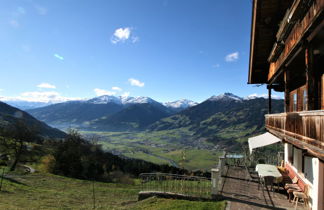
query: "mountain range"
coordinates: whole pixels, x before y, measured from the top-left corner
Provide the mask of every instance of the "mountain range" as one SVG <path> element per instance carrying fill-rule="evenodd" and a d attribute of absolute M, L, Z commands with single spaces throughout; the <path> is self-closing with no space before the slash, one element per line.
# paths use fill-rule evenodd
<path fill-rule="evenodd" d="M 218 138 L 215 135 L 226 128 L 231 127 L 238 130 L 244 128 L 252 133 L 263 129 L 264 120 L 264 116 L 267 112 L 268 100 L 263 98 L 242 98 L 230 93 L 225 93 L 220 95 L 211 97 L 199 104 L 192 101 L 183 99 L 178 101 L 166 103 L 162 104 L 148 97 L 126 97 L 104 96 L 96 97 L 89 100 L 66 102 L 29 110 L 26 111 L 36 118 L 54 127 L 65 129 L 71 127 L 83 130 L 110 131 L 131 131 L 154 130 L 163 130 L 183 128 L 188 128 L 197 135 L 207 137 Z M 283 100 L 273 100 L 273 110 L 276 112 L 282 112 Z"/>
<path fill-rule="evenodd" d="M 148 97 L 119 97 L 105 95 L 86 100 L 72 101 L 60 103 L 34 109 L 26 110 L 38 119 L 43 121 L 55 127 L 63 129 L 65 128 L 72 127 L 80 129 L 93 130 L 117 131 L 142 130 L 152 123 L 160 119 L 172 115 L 198 103 L 188 100 L 181 100 L 172 102 L 165 104 L 160 103 Z"/>

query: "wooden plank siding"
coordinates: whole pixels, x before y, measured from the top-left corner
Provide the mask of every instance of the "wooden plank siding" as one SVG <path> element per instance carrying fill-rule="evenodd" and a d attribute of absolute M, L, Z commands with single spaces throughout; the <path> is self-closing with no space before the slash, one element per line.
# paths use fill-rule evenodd
<path fill-rule="evenodd" d="M 274 131 L 282 137 L 290 137 L 299 141 L 306 143 L 307 145 L 311 145 L 318 149 L 322 151 L 322 153 L 318 154 L 315 152 L 318 155 L 324 157 L 324 110 L 318 110 L 316 111 L 311 111 L 295 112 L 275 114 L 270 114 L 265 116 L 266 127 L 270 132 Z"/>
<path fill-rule="evenodd" d="M 278 71 L 278 70 L 282 68 L 284 63 L 287 62 L 288 58 L 289 57 L 293 56 L 293 52 L 297 52 L 298 50 L 298 45 L 301 44 L 302 40 L 305 36 L 313 24 L 317 19 L 319 17 L 322 15 L 324 6 L 324 0 L 314 0 L 312 5 L 308 11 L 305 16 L 301 21 L 296 23 L 288 37 L 286 41 L 285 42 L 285 46 L 281 54 L 275 62 L 271 62 L 270 64 L 268 78 L 268 82 L 269 80 L 270 82 L 273 77 Z"/>

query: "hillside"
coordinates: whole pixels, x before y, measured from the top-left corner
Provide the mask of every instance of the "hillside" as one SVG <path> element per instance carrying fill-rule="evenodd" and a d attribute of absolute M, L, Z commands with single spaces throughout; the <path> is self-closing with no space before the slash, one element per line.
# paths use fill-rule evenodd
<path fill-rule="evenodd" d="M 15 127 L 18 122 L 20 122 L 27 126 L 30 130 L 34 131 L 37 134 L 43 137 L 56 138 L 61 138 L 65 137 L 65 133 L 57 129 L 53 128 L 42 122 L 38 120 L 29 114 L 25 112 L 2 102 L 0 102 L 0 128 L 9 127 Z"/>
<path fill-rule="evenodd" d="M 246 100 L 235 97 L 231 94 L 225 94 L 222 96 L 215 96 L 193 107 L 187 109 L 172 116 L 160 120 L 150 125 L 149 130 L 154 131 L 158 131 L 182 128 L 186 128 L 193 132 L 196 138 L 203 137 L 217 144 L 227 146 L 234 146 L 235 142 L 241 139 L 245 141 L 247 137 L 264 131 L 264 116 L 267 112 L 268 103 L 268 99 L 258 98 Z M 273 112 L 283 112 L 283 100 L 273 100 L 272 102 Z"/>
<path fill-rule="evenodd" d="M 151 198 L 141 201 L 137 201 L 140 185 L 137 180 L 130 179 L 131 183 L 108 183 L 88 181 L 41 173 L 26 175 L 16 175 L 12 178 L 8 178 L 4 179 L 0 199 L 0 209 L 88 209 L 93 209 L 93 186 L 95 194 L 95 203 L 96 209 L 130 209 L 141 210 L 170 209 L 176 210 L 177 209 L 225 209 L 225 201 L 219 202 L 210 202 L 188 201 L 177 200 L 169 199 Z"/>

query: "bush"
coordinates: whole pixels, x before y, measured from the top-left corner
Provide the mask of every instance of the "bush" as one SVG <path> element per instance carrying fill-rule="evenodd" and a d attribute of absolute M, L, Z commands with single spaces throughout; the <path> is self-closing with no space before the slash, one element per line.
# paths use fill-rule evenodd
<path fill-rule="evenodd" d="M 133 179 L 127 174 L 124 173 L 120 171 L 114 171 L 109 173 L 109 177 L 112 182 L 124 184 L 134 185 L 135 183 Z"/>
<path fill-rule="evenodd" d="M 56 163 L 55 157 L 54 156 L 49 154 L 49 155 L 44 156 L 42 157 L 40 163 L 41 161 L 40 170 L 43 172 L 52 173 L 54 172 L 54 168 Z"/>

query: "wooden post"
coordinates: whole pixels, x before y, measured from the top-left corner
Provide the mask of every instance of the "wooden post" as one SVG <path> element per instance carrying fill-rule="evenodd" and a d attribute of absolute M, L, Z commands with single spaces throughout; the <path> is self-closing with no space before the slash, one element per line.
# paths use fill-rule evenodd
<path fill-rule="evenodd" d="M 271 104 L 272 106 L 271 95 L 271 85 L 268 85 L 267 89 L 268 87 L 268 114 L 271 114 L 272 112 L 272 108 Z"/>
<path fill-rule="evenodd" d="M 318 99 L 317 95 L 318 91 L 317 83 L 318 79 L 316 76 L 316 74 L 314 68 L 314 59 L 313 50 L 312 46 L 308 43 L 306 46 L 305 53 L 305 57 L 306 77 L 307 92 L 308 100 L 308 110 L 316 110 L 318 107 Z"/>
<path fill-rule="evenodd" d="M 289 74 L 288 69 L 285 69 L 284 73 L 285 89 L 285 112 L 290 112 L 290 101 L 289 86 L 288 87 L 289 79 Z"/>

